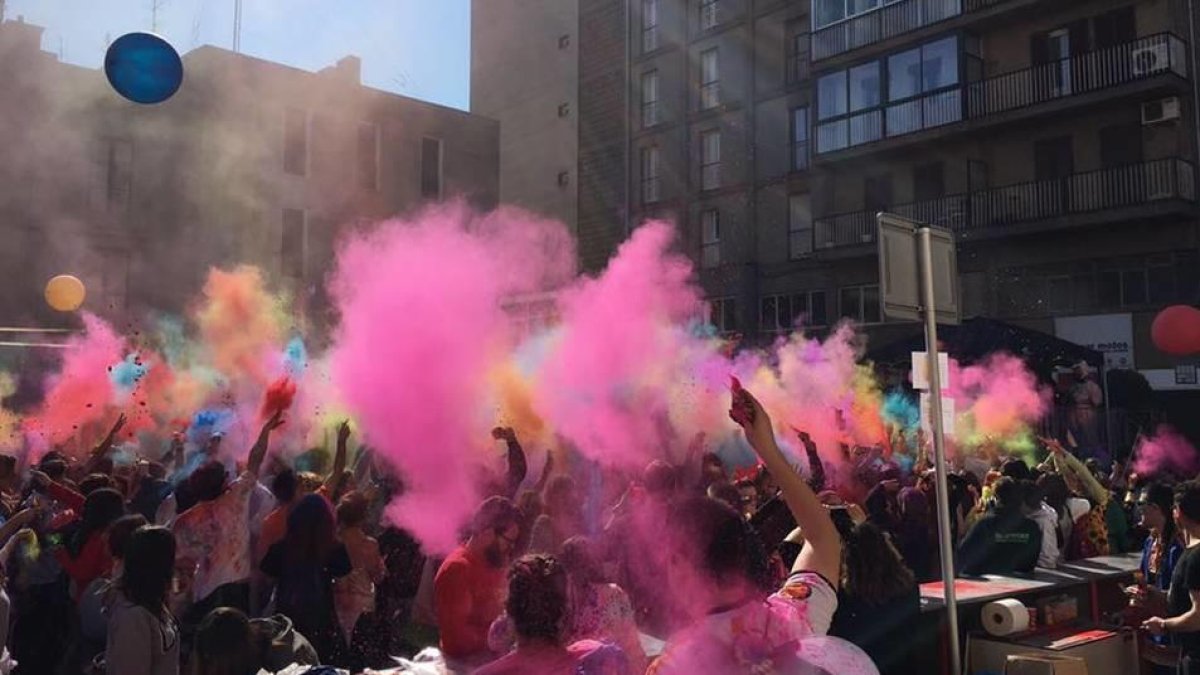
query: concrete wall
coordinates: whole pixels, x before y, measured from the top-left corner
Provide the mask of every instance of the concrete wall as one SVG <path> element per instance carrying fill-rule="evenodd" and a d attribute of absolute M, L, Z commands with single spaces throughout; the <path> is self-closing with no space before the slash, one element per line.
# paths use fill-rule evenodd
<path fill-rule="evenodd" d="M 579 148 L 579 6 L 577 0 L 473 0 L 472 9 L 471 111 L 500 121 L 500 202 L 527 208 L 566 223 L 573 231 L 576 225 L 578 202 L 577 192 Z M 559 173 L 567 172 L 568 184 L 559 185 Z M 566 116 L 560 116 L 561 105 L 566 105 Z"/>

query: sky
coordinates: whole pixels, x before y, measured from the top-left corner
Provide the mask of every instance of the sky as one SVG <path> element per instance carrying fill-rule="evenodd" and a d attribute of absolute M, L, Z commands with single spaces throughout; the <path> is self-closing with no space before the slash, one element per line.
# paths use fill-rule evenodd
<path fill-rule="evenodd" d="M 334 64 L 339 58 L 351 54 L 361 56 L 364 85 L 465 110 L 469 108 L 470 34 L 470 0 L 243 0 L 241 51 L 249 55 L 312 71 Z M 168 39 L 181 54 L 206 44 L 227 48 L 232 46 L 234 0 L 7 0 L 6 18 L 12 20 L 22 14 L 27 22 L 46 27 L 42 49 L 61 54 L 66 62 L 93 68 L 101 67 L 108 42 L 127 32 L 151 30 L 154 4 L 158 5 L 157 33 Z"/>

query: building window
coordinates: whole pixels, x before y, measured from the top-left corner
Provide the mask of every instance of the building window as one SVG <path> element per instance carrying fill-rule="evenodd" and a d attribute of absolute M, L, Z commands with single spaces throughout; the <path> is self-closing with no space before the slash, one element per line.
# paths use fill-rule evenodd
<path fill-rule="evenodd" d="M 650 204 L 658 202 L 661 198 L 660 191 L 660 178 L 659 174 L 660 164 L 660 149 L 655 146 L 641 148 L 642 200 L 642 204 Z"/>
<path fill-rule="evenodd" d="M 760 303 L 760 329 L 765 332 L 790 332 L 799 326 L 818 327 L 827 325 L 828 319 L 826 304 L 826 295 L 824 291 L 809 291 L 790 294 L 764 296 Z"/>
<path fill-rule="evenodd" d="M 790 85 L 805 81 L 808 77 L 810 38 L 805 21 L 801 20 L 795 20 L 788 23 L 786 29 L 785 57 L 786 67 L 785 82 Z"/>
<path fill-rule="evenodd" d="M 110 212 L 125 212 L 128 208 L 131 195 L 132 173 L 132 144 L 130 140 L 116 139 L 109 139 L 104 142 L 100 159 L 104 180 L 104 207 Z"/>
<path fill-rule="evenodd" d="M 653 51 L 658 49 L 660 43 L 659 34 L 659 0 L 642 0 L 642 50 L 644 53 Z"/>
<path fill-rule="evenodd" d="M 712 48 L 701 52 L 700 87 L 700 110 L 707 110 L 715 107 L 720 104 L 719 63 L 718 48 Z"/>
<path fill-rule="evenodd" d="M 790 121 L 791 149 L 791 161 L 790 170 L 795 171 L 801 171 L 809 168 L 809 133 L 808 106 L 792 108 Z"/>
<path fill-rule="evenodd" d="M 568 34 L 564 34 L 559 37 L 558 42 L 558 49 L 563 50 L 568 49 L 570 45 L 570 37 Z"/>
<path fill-rule="evenodd" d="M 701 212 L 701 263 L 703 268 L 713 268 L 720 265 L 720 228 L 719 211 L 715 209 L 708 209 Z"/>
<path fill-rule="evenodd" d="M 641 101 L 642 125 L 645 129 L 660 123 L 659 108 L 659 77 L 657 69 L 643 73 L 641 80 Z"/>
<path fill-rule="evenodd" d="M 565 118 L 569 116 L 570 112 L 570 107 L 569 103 L 564 102 L 559 104 L 557 112 L 559 118 Z"/>
<path fill-rule="evenodd" d="M 717 329 L 719 333 L 726 334 L 737 331 L 736 300 L 733 298 L 716 298 L 709 301 L 709 323 Z"/>
<path fill-rule="evenodd" d="M 815 28 L 820 28 L 858 15 L 867 13 L 887 4 L 895 4 L 899 0 L 813 0 L 813 22 Z M 945 2 L 932 3 L 937 6 L 948 4 Z"/>
<path fill-rule="evenodd" d="M 959 121 L 963 115 L 959 76 L 959 39 L 952 36 L 847 69 L 826 74 L 817 83 L 818 107 L 817 152 L 828 152 Z"/>
<path fill-rule="evenodd" d="M 285 277 L 302 281 L 305 277 L 305 250 L 307 237 L 306 228 L 306 212 L 300 209 L 284 208 L 282 214 L 281 261 L 281 273 Z"/>
<path fill-rule="evenodd" d="M 719 20 L 718 16 L 719 4 L 719 0 L 700 0 L 699 9 L 699 23 L 701 31 L 709 30 L 717 26 Z"/>
<path fill-rule="evenodd" d="M 700 154 L 701 190 L 713 190 L 721 187 L 721 135 L 719 130 L 709 130 L 700 134 Z"/>
<path fill-rule="evenodd" d="M 423 137 L 421 147 L 421 198 L 437 200 L 442 198 L 443 191 L 443 145 L 441 139 Z"/>
<path fill-rule="evenodd" d="M 306 111 L 288 108 L 285 113 L 284 148 L 284 171 L 292 175 L 303 176 L 307 174 L 308 152 L 308 116 Z"/>
<path fill-rule="evenodd" d="M 789 196 L 788 221 L 789 255 L 790 260 L 804 257 L 812 253 L 813 247 L 813 238 L 811 204 L 811 198 L 809 194 L 794 194 Z"/>
<path fill-rule="evenodd" d="M 560 171 L 557 176 L 557 183 L 560 188 L 569 186 L 569 171 Z"/>
<path fill-rule="evenodd" d="M 842 288 L 839 293 L 840 316 L 862 324 L 872 324 L 881 322 L 881 311 L 879 289 L 878 285 L 868 285 Z"/>
<path fill-rule="evenodd" d="M 357 175 L 359 187 L 373 191 L 378 189 L 379 151 L 380 153 L 379 130 L 378 124 L 362 123 L 358 125 L 357 146 Z"/>

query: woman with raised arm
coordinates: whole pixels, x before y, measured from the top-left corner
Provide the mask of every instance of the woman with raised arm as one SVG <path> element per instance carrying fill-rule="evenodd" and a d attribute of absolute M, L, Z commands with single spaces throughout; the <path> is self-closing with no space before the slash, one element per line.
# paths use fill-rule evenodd
<path fill-rule="evenodd" d="M 779 486 L 781 495 L 805 536 L 805 543 L 781 589 L 765 598 L 760 583 L 767 559 L 757 535 L 733 508 L 702 496 L 682 501 L 671 515 L 667 545 L 671 550 L 669 568 L 664 576 L 689 624 L 670 638 L 662 657 L 647 671 L 658 675 L 702 672 L 717 675 L 752 672 L 800 672 L 804 664 L 817 665 L 832 673 L 877 673 L 869 658 L 852 645 L 826 637 L 836 606 L 841 566 L 841 539 L 829 513 L 803 478 L 793 469 L 775 442 L 771 419 L 756 399 L 734 382 L 732 418 L 742 426 L 751 445 Z M 833 641 L 818 648 L 805 648 L 810 637 Z"/>

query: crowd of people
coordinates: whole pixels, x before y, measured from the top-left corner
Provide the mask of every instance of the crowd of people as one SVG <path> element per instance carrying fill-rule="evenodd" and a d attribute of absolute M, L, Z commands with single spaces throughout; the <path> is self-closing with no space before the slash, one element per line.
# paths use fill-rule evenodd
<path fill-rule="evenodd" d="M 792 458 L 779 448 L 770 417 L 751 394 L 738 388 L 731 413 L 760 461 L 735 473 L 697 437 L 679 465 L 657 460 L 636 473 L 548 459 L 535 480 L 517 434 L 503 427 L 493 433 L 507 447 L 506 472 L 480 479 L 483 500 L 452 553 L 434 558 L 384 514 L 405 485 L 362 446 L 351 452 L 349 424 L 339 427 L 333 454 L 309 454 L 301 471 L 270 451 L 271 433 L 285 422 L 280 412 L 267 419 L 249 453 L 228 452 L 219 433 L 190 449 L 179 436 L 162 457 L 113 456 L 124 417 L 85 459 L 51 451 L 31 464 L 0 454 L 0 556 L 4 585 L 0 593 L 1 670 L 19 674 L 250 675 L 293 667 L 334 667 L 348 672 L 561 673 L 911 673 L 921 646 L 919 583 L 939 579 L 937 501 L 926 438 L 897 432 L 890 448 L 843 446 L 821 452 L 807 433 L 796 432 L 805 457 Z M 1096 555 L 1142 550 L 1142 574 L 1129 593 L 1128 621 L 1145 629 L 1149 655 L 1161 668 L 1200 659 L 1200 562 L 1192 559 L 1200 534 L 1200 484 L 1157 482 L 1081 459 L 1055 439 L 1042 439 L 1044 461 L 1036 463 L 995 450 L 955 457 L 947 482 L 957 575 L 1020 574 Z"/>

